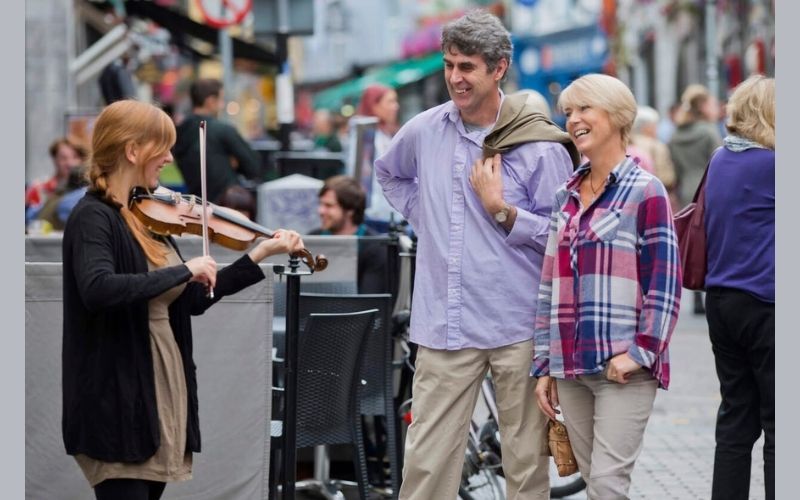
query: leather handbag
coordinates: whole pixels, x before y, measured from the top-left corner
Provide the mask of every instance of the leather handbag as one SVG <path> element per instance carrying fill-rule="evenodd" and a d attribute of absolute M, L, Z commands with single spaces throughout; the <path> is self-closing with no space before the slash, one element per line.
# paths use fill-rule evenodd
<path fill-rule="evenodd" d="M 566 428 L 562 422 L 555 420 L 549 420 L 548 435 L 548 442 L 550 454 L 553 458 L 558 471 L 559 476 L 564 477 L 574 474 L 578 471 L 577 462 L 574 455 Z"/>
<path fill-rule="evenodd" d="M 684 288 L 697 291 L 705 290 L 705 277 L 707 269 L 706 236 L 704 220 L 704 210 L 705 188 L 706 179 L 710 162 L 706 167 L 704 174 L 691 202 L 672 217 L 678 241 L 680 259 L 682 270 L 682 283 Z"/>

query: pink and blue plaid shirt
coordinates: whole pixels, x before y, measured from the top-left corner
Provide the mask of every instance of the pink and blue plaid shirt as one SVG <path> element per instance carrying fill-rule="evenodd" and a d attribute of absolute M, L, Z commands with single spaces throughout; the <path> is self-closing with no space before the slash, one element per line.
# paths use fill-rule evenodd
<path fill-rule="evenodd" d="M 677 241 L 670 206 L 665 188 L 657 178 L 641 169 L 629 156 L 609 173 L 605 191 L 583 211 L 578 190 L 582 177 L 590 172 L 590 163 L 580 167 L 556 193 L 542 271 L 534 336 L 535 343 L 531 375 L 573 379 L 577 376 L 602 372 L 611 357 L 626 352 L 638 363 L 649 370 L 665 390 L 669 383 L 668 345 L 678 317 L 681 288 L 681 272 Z"/>

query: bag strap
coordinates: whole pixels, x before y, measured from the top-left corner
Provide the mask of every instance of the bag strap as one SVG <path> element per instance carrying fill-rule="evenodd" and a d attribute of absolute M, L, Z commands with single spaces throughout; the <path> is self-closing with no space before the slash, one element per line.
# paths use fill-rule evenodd
<path fill-rule="evenodd" d="M 705 168 L 703 176 L 697 188 L 692 200 L 695 203 L 704 199 L 704 195 L 706 179 L 710 165 L 711 161 L 717 153 L 722 147 L 720 146 L 714 151 L 709 159 Z"/>

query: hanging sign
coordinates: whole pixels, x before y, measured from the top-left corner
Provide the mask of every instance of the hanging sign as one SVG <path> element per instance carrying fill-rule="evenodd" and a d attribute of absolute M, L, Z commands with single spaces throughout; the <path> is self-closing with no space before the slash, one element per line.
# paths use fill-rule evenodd
<path fill-rule="evenodd" d="M 206 24 L 214 28 L 220 29 L 241 23 L 246 16 L 252 9 L 252 0 L 196 0 L 196 3 Z"/>

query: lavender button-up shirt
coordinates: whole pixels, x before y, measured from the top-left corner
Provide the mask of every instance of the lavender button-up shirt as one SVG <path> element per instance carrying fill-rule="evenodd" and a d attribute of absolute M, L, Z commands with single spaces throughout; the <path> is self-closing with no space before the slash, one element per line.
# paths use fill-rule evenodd
<path fill-rule="evenodd" d="M 564 146 L 551 142 L 525 143 L 502 156 L 503 199 L 517 208 L 517 218 L 510 234 L 485 211 L 468 181 L 473 162 L 481 156 L 481 145 L 489 130 L 466 132 L 457 107 L 450 101 L 415 116 L 396 134 L 388 150 L 375 163 L 376 175 L 390 204 L 410 222 L 418 236 L 418 242 L 411 324 L 411 341 L 432 349 L 495 348 L 533 339 L 540 274 L 555 190 L 572 174 L 572 163 Z"/>

